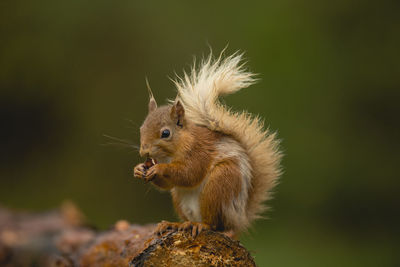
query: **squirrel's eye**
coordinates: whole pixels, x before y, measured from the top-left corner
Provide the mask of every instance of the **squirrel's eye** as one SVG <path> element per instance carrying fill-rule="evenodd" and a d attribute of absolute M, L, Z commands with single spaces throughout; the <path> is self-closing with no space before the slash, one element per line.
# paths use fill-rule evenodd
<path fill-rule="evenodd" d="M 170 136 L 170 131 L 167 129 L 166 129 L 162 131 L 161 138 L 166 138 Z"/>

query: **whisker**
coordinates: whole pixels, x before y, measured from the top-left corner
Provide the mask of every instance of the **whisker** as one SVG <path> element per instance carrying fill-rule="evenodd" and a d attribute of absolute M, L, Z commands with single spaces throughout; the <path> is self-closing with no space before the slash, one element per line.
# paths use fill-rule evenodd
<path fill-rule="evenodd" d="M 137 130 L 139 130 L 135 127 L 130 126 L 126 126 L 127 129 L 134 130 L 134 134 L 137 136 L 138 135 Z"/>
<path fill-rule="evenodd" d="M 117 141 L 122 143 L 131 145 L 132 143 L 132 141 L 126 139 L 122 139 L 115 137 L 104 134 L 103 135 L 103 136 L 110 139 L 114 141 Z"/>
<path fill-rule="evenodd" d="M 133 126 L 138 129 L 140 128 L 140 124 L 139 126 L 137 123 L 130 119 L 123 119 L 128 122 Z"/>
<path fill-rule="evenodd" d="M 151 185 L 150 187 L 149 185 L 146 191 L 145 192 L 146 197 L 150 192 L 152 189 Z"/>
<path fill-rule="evenodd" d="M 133 121 L 129 119 L 124 119 L 130 124 L 126 126 L 124 126 L 128 129 L 133 130 L 133 133 L 136 138 L 140 133 L 139 131 L 140 125 L 139 125 Z"/>
<path fill-rule="evenodd" d="M 103 145 L 107 146 L 108 145 L 113 145 L 125 147 L 130 148 L 135 148 L 133 149 L 139 150 L 140 148 L 139 146 L 135 144 L 131 141 L 130 140 L 122 139 L 115 137 L 104 134 L 103 135 L 103 136 L 115 142 L 110 142 L 102 144 Z"/>
<path fill-rule="evenodd" d="M 137 145 L 133 145 L 121 143 L 112 142 L 109 142 L 100 144 L 102 146 L 117 146 L 125 148 L 130 148 L 135 150 L 139 150 L 139 147 Z"/>

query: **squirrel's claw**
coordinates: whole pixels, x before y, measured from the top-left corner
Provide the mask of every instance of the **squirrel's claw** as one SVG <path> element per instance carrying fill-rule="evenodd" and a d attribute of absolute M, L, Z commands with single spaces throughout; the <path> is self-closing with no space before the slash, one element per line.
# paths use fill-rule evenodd
<path fill-rule="evenodd" d="M 187 221 L 182 223 L 181 224 L 178 229 L 180 231 L 189 231 L 192 237 L 194 238 L 198 236 L 203 230 L 207 229 L 211 229 L 209 225 L 203 223 Z"/>
<path fill-rule="evenodd" d="M 134 171 L 134 177 L 141 179 L 145 181 L 145 183 L 152 181 L 156 176 L 157 172 L 156 165 L 153 166 L 147 169 L 144 163 L 142 163 L 135 166 Z"/>
<path fill-rule="evenodd" d="M 211 227 L 207 224 L 196 222 L 186 221 L 182 223 L 178 223 L 165 221 L 161 221 L 157 226 L 155 230 L 155 233 L 160 236 L 161 236 L 166 232 L 170 230 L 173 231 L 181 231 L 188 232 L 192 237 L 193 238 L 197 237 L 202 231 L 207 229 L 211 229 Z"/>
<path fill-rule="evenodd" d="M 155 233 L 160 236 L 161 236 L 166 232 L 169 230 L 178 230 L 179 226 L 179 223 L 169 222 L 164 220 L 159 223 L 158 224 L 155 230 Z"/>

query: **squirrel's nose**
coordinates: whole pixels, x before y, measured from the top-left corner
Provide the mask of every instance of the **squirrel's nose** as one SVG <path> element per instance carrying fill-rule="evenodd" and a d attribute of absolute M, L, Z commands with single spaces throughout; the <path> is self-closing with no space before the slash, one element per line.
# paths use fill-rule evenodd
<path fill-rule="evenodd" d="M 149 154 L 149 147 L 146 143 L 145 145 L 141 145 L 140 150 L 139 152 L 141 157 L 143 157 Z"/>

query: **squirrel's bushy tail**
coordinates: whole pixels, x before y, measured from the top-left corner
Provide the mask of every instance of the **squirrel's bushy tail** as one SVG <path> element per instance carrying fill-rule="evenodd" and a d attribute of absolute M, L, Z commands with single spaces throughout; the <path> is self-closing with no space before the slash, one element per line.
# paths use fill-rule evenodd
<path fill-rule="evenodd" d="M 249 86 L 255 82 L 254 75 L 243 68 L 242 59 L 242 54 L 236 53 L 223 59 L 221 55 L 217 58 L 213 59 L 212 55 L 202 61 L 198 67 L 194 64 L 190 73 L 184 73 L 184 76 L 175 81 L 178 91 L 178 99 L 180 99 L 185 109 L 185 115 L 188 120 L 196 124 L 205 126 L 212 130 L 221 132 L 231 136 L 239 142 L 245 149 L 249 157 L 252 169 L 252 180 L 247 209 L 248 220 L 251 221 L 259 216 L 266 208 L 262 203 L 270 197 L 271 190 L 275 185 L 280 173 L 280 161 L 281 155 L 278 150 L 278 142 L 275 137 L 275 134 L 265 130 L 262 122 L 259 117 L 250 114 L 246 112 L 234 112 L 218 101 L 219 96 L 235 93 L 241 89 Z"/>

